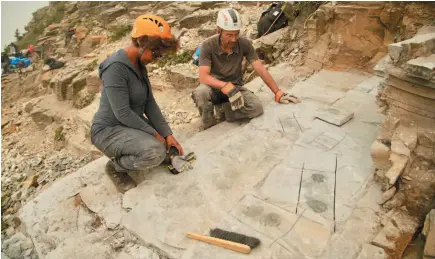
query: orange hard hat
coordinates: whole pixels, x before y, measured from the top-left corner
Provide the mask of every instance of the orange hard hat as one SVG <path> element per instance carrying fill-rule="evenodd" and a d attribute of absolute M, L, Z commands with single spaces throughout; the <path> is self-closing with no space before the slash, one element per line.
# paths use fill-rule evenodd
<path fill-rule="evenodd" d="M 145 14 L 147 15 L 142 15 L 137 18 L 133 26 L 131 34 L 131 38 L 137 38 L 145 36 L 151 36 L 163 38 L 172 38 L 171 31 L 169 24 L 162 18 L 158 16 Z"/>

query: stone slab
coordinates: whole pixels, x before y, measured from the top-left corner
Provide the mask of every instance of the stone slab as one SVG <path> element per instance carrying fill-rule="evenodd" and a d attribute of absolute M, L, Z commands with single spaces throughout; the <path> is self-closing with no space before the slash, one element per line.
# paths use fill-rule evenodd
<path fill-rule="evenodd" d="M 338 167 L 336 172 L 335 201 L 335 219 L 337 224 L 340 224 L 346 222 L 353 210 L 357 201 L 360 197 L 363 192 L 370 177 L 372 173 L 372 170 L 367 168 L 348 166 Z"/>
<path fill-rule="evenodd" d="M 364 244 L 362 249 L 360 253 L 357 258 L 358 259 L 383 259 L 387 258 L 387 254 L 385 252 L 382 248 L 367 244 Z"/>
<path fill-rule="evenodd" d="M 378 76 L 374 76 L 366 80 L 359 84 L 358 85 L 355 89 L 364 93 L 368 93 L 373 89 L 377 89 L 379 84 L 385 79 L 383 78 Z"/>
<path fill-rule="evenodd" d="M 301 253 L 307 257 L 311 258 L 315 257 L 320 256 L 326 247 L 328 243 L 331 232 L 330 229 L 317 222 L 312 221 L 303 217 L 301 217 L 296 223 L 289 233 L 282 237 L 278 241 L 281 245 L 290 249 L 298 250 Z"/>
<path fill-rule="evenodd" d="M 343 91 L 332 89 L 328 89 L 325 87 L 316 86 L 308 83 L 309 82 L 299 82 L 291 89 L 290 94 L 297 96 L 302 100 L 310 99 L 323 102 L 329 104 L 333 103 L 345 95 L 345 92 Z"/>
<path fill-rule="evenodd" d="M 290 164 L 284 164 L 282 163 L 273 168 L 273 169 L 267 177 L 256 186 L 256 195 L 269 202 L 291 212 L 296 213 L 296 205 L 297 205 L 302 169 L 300 168 L 292 168 Z"/>
<path fill-rule="evenodd" d="M 118 192 L 117 192 L 115 187 L 111 183 L 108 187 L 100 185 L 98 186 L 88 186 L 82 189 L 79 193 L 82 200 L 90 210 L 104 218 L 107 228 L 114 229 L 120 224 L 121 218 L 125 213 L 121 205 L 122 199 L 122 195 Z"/>
<path fill-rule="evenodd" d="M 412 76 L 420 78 L 427 80 L 430 80 L 434 78 L 435 74 L 435 54 L 434 54 L 427 56 L 423 57 L 419 57 L 415 59 L 410 60 L 405 63 L 404 68 L 405 71 Z"/>
<path fill-rule="evenodd" d="M 424 56 L 430 54 L 434 47 L 435 41 L 435 33 L 428 33 L 426 34 L 418 35 L 410 39 L 401 42 L 390 44 L 388 46 L 388 52 L 395 63 L 399 62 L 399 65 L 407 61 L 415 55 Z"/>
<path fill-rule="evenodd" d="M 304 169 L 303 171 L 302 182 L 298 206 L 298 211 L 309 210 L 329 221 L 333 221 L 334 207 L 334 186 L 335 176 L 333 172 L 327 172 Z"/>
<path fill-rule="evenodd" d="M 238 203 L 235 206 L 230 212 L 230 214 L 242 222 L 247 225 L 271 239 L 275 240 L 283 236 L 292 229 L 298 218 L 297 215 L 289 212 L 251 195 L 247 195 Z"/>
<path fill-rule="evenodd" d="M 352 119 L 354 115 L 354 113 L 346 110 L 334 107 L 330 107 L 324 110 L 320 110 L 316 113 L 316 117 L 324 121 L 331 123 L 335 125 L 340 126 Z"/>

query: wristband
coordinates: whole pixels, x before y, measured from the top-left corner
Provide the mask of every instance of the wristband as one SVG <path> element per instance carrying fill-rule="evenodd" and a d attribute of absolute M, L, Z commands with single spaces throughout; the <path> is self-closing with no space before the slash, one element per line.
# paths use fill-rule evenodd
<path fill-rule="evenodd" d="M 282 90 L 278 90 L 275 95 L 275 101 L 279 103 L 280 102 L 280 98 L 285 94 Z"/>

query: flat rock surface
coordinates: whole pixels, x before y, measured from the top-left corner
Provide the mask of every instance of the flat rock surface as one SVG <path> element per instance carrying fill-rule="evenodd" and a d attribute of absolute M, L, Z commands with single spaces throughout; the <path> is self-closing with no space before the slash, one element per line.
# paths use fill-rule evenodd
<path fill-rule="evenodd" d="M 321 71 L 307 80 L 298 82 L 291 67 L 270 70 L 279 83 L 288 84 L 282 88 L 289 92 L 297 91 L 303 98 L 300 104 L 281 105 L 274 102 L 271 94 L 258 79 L 246 85 L 259 96 L 264 106 L 265 114 L 248 122 L 229 123 L 225 122 L 200 133 L 183 143 L 186 151 L 195 151 L 197 158 L 194 169 L 179 175 L 171 175 L 163 166 L 140 174 L 140 185 L 122 195 L 115 192 L 113 185 L 103 172 L 107 158 L 100 158 L 57 182 L 21 209 L 20 216 L 35 244 L 40 258 L 48 258 L 48 254 L 62 258 L 74 258 L 75 251 L 69 244 L 84 246 L 81 250 L 89 254 L 87 258 L 102 258 L 100 254 L 113 253 L 108 244 L 114 228 L 124 229 L 139 239 L 141 243 L 160 255 L 170 258 L 246 258 L 244 255 L 186 238 L 185 231 L 207 234 L 210 228 L 218 227 L 259 238 L 263 243 L 251 252 L 250 258 L 337 258 L 332 251 L 342 248 L 342 244 L 331 240 L 347 238 L 340 233 L 361 208 L 376 206 L 374 199 L 368 199 L 367 203 L 358 205 L 372 174 L 370 148 L 377 134 L 377 126 L 382 120 L 374 107 L 374 96 L 360 91 L 349 91 L 371 77 L 358 73 Z M 354 118 L 340 128 L 315 118 L 316 111 L 327 107 L 334 101 L 344 106 L 353 104 Z M 372 219 L 358 216 L 362 224 L 373 224 Z M 354 240 L 355 246 L 362 246 L 361 241 Z M 120 258 L 127 258 L 128 252 L 122 254 Z M 296 83 L 294 87 L 289 83 L 290 79 Z"/>

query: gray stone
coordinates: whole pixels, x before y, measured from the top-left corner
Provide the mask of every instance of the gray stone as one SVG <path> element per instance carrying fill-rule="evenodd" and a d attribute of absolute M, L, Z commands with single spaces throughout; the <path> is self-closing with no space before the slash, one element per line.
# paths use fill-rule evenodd
<path fill-rule="evenodd" d="M 401 42 L 390 44 L 388 46 L 388 51 L 390 56 L 397 65 L 401 65 L 410 59 L 414 58 L 417 56 L 426 56 L 431 54 L 435 46 L 435 33 L 429 33 L 427 34 L 417 35 L 410 39 Z"/>
<path fill-rule="evenodd" d="M 298 250 L 307 257 L 311 257 L 309 258 L 320 256 L 326 247 L 328 243 L 331 232 L 331 230 L 324 226 L 316 222 L 301 217 L 294 226 L 288 234 L 281 238 L 279 243 L 285 246 Z"/>
<path fill-rule="evenodd" d="M 245 224 L 253 228 L 259 232 L 272 239 L 276 239 L 286 234 L 293 227 L 297 220 L 297 215 L 286 211 L 282 209 L 250 195 L 246 195 L 229 213 Z"/>
<path fill-rule="evenodd" d="M 275 167 L 265 179 L 256 186 L 257 191 L 257 195 L 263 199 L 280 207 L 289 211 L 296 213 L 296 206 L 298 199 L 299 190 L 300 182 L 300 177 L 302 172 L 302 168 L 292 168 L 290 164 L 280 164 Z"/>
<path fill-rule="evenodd" d="M 333 221 L 334 191 L 334 186 L 335 176 L 333 172 L 326 172 L 310 170 L 304 168 L 303 172 L 302 181 L 299 200 L 298 207 L 298 211 L 309 210 L 329 221 Z"/>
<path fill-rule="evenodd" d="M 340 126 L 347 122 L 351 119 L 353 118 L 354 113 L 346 110 L 333 107 L 330 107 L 324 110 L 320 110 L 316 113 L 316 117 L 324 121 L 331 123 L 335 125 Z"/>
<path fill-rule="evenodd" d="M 103 11 L 100 15 L 102 19 L 103 25 L 106 25 L 113 21 L 118 17 L 122 15 L 127 12 L 127 9 L 125 7 L 121 6 L 116 6 L 116 7 Z"/>
<path fill-rule="evenodd" d="M 199 84 L 199 77 L 196 68 L 189 64 L 185 64 L 176 66 L 170 68 L 168 72 L 170 81 L 171 81 L 173 86 L 177 89 L 192 89 L 196 88 Z"/>
<path fill-rule="evenodd" d="M 118 192 L 113 184 L 107 184 L 109 185 L 88 186 L 84 188 L 80 191 L 80 196 L 85 205 L 92 211 L 96 213 L 105 219 L 107 228 L 112 229 L 116 228 L 119 224 L 124 213 L 121 205 L 122 199 L 122 195 Z"/>
<path fill-rule="evenodd" d="M 107 253 L 116 258 L 108 240 L 113 232 L 107 231 L 107 227 L 115 227 L 109 222 L 117 222 L 121 216 L 120 226 L 153 249 L 148 249 L 143 254 L 153 258 L 157 256 L 172 258 L 239 258 L 243 255 L 187 238 L 184 233 L 188 231 L 206 234 L 210 228 L 218 227 L 260 238 L 262 245 L 252 251 L 252 258 L 304 258 L 303 253 L 319 254 L 324 246 L 325 229 L 332 230 L 333 225 L 332 216 L 335 171 L 337 168 L 336 209 L 336 232 L 345 230 L 349 241 L 330 249 L 356 257 L 362 241 L 369 243 L 368 236 L 377 220 L 375 213 L 378 187 L 367 191 L 371 196 L 361 203 L 357 200 L 363 192 L 372 164 L 369 151 L 376 136 L 378 119 L 373 114 L 373 96 L 357 91 L 347 92 L 366 80 L 368 76 L 352 73 L 323 71 L 302 83 L 297 84 L 298 91 L 307 96 L 302 103 L 295 105 L 280 105 L 271 101 L 270 92 L 259 77 L 245 86 L 256 93 L 264 105 L 265 115 L 246 122 L 221 123 L 205 131 L 200 132 L 182 144 L 185 149 L 194 151 L 198 156 L 194 169 L 187 174 L 173 175 L 168 173 L 166 168 L 158 167 L 148 172 L 139 172 L 143 181 L 136 187 L 123 195 L 121 215 L 118 210 L 120 205 L 119 196 L 111 192 L 112 184 L 103 171 L 108 158 L 100 158 L 54 183 L 20 210 L 23 222 L 35 244 L 36 252 L 48 258 L 105 258 Z M 340 128 L 314 118 L 315 111 L 324 107 L 341 97 L 343 104 L 355 106 L 357 117 Z M 299 78 L 308 73 L 284 64 L 269 70 L 278 83 L 287 92 Z M 99 105 L 95 102 L 79 112 L 76 118 L 80 125 L 88 129 L 93 115 Z M 304 226 L 293 236 L 289 237 L 299 216 L 310 221 L 307 232 L 315 235 L 302 235 Z M 140 258 L 125 240 L 122 250 L 134 258 Z M 301 245 L 301 249 L 288 246 L 294 241 L 275 240 L 287 236 Z M 304 173 L 297 214 L 296 210 L 302 169 Z M 319 240 L 311 247 L 306 246 L 309 240 Z M 61 167 L 63 159 L 53 158 L 58 163 Z M 256 143 L 254 147 L 245 143 Z M 147 251 L 155 249 L 159 253 Z"/>
<path fill-rule="evenodd" d="M 383 259 L 387 258 L 387 254 L 385 252 L 382 248 L 367 244 L 364 244 L 362 249 L 360 253 L 357 258 L 358 259 Z"/>
<path fill-rule="evenodd" d="M 6 251 L 5 251 L 8 256 L 12 258 L 22 258 L 22 252 L 19 241 L 18 243 L 11 244 L 7 247 Z"/>
<path fill-rule="evenodd" d="M 393 61 L 390 56 L 391 55 L 387 55 L 380 60 L 379 60 L 377 64 L 375 65 L 374 70 L 377 76 L 378 75 L 380 77 L 385 77 L 388 75 L 387 72 L 388 67 L 393 66 Z"/>
<path fill-rule="evenodd" d="M 217 32 L 216 25 L 212 24 L 211 24 L 207 26 L 205 25 L 198 29 L 198 32 L 199 36 L 206 38 L 210 37 L 216 34 L 217 34 Z"/>
<path fill-rule="evenodd" d="M 387 71 L 389 75 L 411 83 L 411 85 L 422 86 L 428 87 L 434 89 L 435 89 L 435 80 L 425 80 L 421 78 L 417 78 L 409 75 L 402 69 L 392 66 L 387 68 Z"/>
<path fill-rule="evenodd" d="M 418 58 L 407 61 L 405 65 L 404 66 L 404 70 L 409 74 L 415 77 L 421 78 L 426 80 L 430 80 L 434 78 L 435 74 L 435 54 L 425 57 L 418 57 Z"/>
<path fill-rule="evenodd" d="M 377 89 L 379 85 L 383 80 L 384 82 L 384 78 L 378 76 L 374 76 L 369 79 L 359 84 L 355 89 L 362 92 L 367 93 L 368 93 L 373 89 Z"/>
<path fill-rule="evenodd" d="M 201 13 L 197 13 L 189 15 L 186 16 L 179 21 L 179 24 L 181 28 L 185 28 L 190 29 L 199 27 L 202 24 L 210 21 L 215 19 L 217 14 L 216 15 L 216 11 L 208 11 L 210 12 Z"/>

